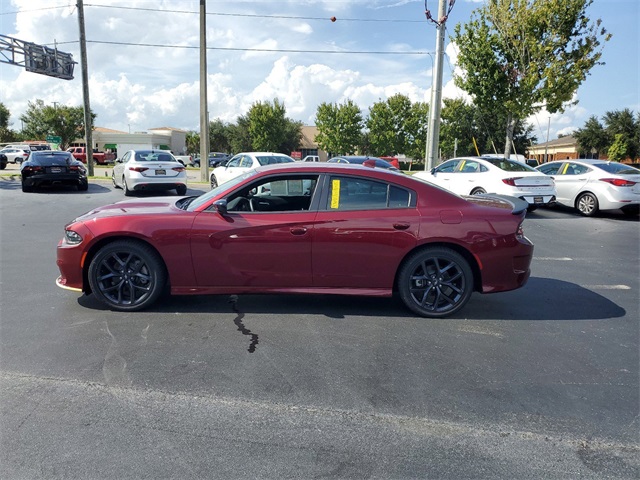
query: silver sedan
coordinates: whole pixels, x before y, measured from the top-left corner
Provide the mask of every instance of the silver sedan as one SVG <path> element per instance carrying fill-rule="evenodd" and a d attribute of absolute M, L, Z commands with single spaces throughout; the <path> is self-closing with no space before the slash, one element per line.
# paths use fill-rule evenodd
<path fill-rule="evenodd" d="M 555 179 L 557 194 L 557 202 L 569 207 L 575 207 L 583 216 L 592 216 L 603 210 L 612 210 L 621 209 L 626 215 L 637 215 L 640 211 L 640 171 L 632 166 L 605 160 L 567 160 L 546 163 L 535 168 L 539 171 L 551 176 Z"/>
<path fill-rule="evenodd" d="M 169 152 L 162 150 L 129 150 L 122 157 L 117 159 L 112 172 L 112 180 L 115 187 L 123 189 L 126 196 L 131 195 L 133 191 L 154 190 L 168 190 L 175 189 L 178 195 L 185 195 L 187 191 L 187 175 L 185 167 Z"/>

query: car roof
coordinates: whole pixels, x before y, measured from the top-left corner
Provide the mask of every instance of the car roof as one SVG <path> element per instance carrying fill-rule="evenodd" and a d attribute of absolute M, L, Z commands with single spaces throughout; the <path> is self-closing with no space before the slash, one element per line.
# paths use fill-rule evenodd
<path fill-rule="evenodd" d="M 382 160 L 381 158 L 373 156 L 368 156 L 346 155 L 339 155 L 331 158 L 332 159 L 337 158 L 341 159 L 358 161 L 373 160 Z"/>
<path fill-rule="evenodd" d="M 314 170 L 320 174 L 327 173 L 342 173 L 347 172 L 355 174 L 366 175 L 375 174 L 371 176 L 387 175 L 391 175 L 395 178 L 411 179 L 411 176 L 407 175 L 396 169 L 394 170 L 383 168 L 371 167 L 359 164 L 331 163 L 327 162 L 296 162 L 292 163 L 285 163 L 261 166 L 255 169 L 259 172 L 278 169 L 287 173 L 307 173 Z M 416 182 L 421 180 L 414 179 Z"/>

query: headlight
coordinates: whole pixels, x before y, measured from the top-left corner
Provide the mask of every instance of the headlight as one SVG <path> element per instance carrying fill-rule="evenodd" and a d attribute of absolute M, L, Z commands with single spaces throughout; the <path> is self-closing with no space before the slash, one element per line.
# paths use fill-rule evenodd
<path fill-rule="evenodd" d="M 82 238 L 77 232 L 70 230 L 65 230 L 65 239 L 68 244 L 75 245 L 79 244 L 82 242 Z"/>

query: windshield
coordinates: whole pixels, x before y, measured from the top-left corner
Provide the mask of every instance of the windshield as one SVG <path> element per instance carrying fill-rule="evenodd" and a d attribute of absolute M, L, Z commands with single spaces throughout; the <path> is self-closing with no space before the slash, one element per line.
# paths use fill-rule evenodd
<path fill-rule="evenodd" d="M 505 171 L 515 172 L 530 171 L 537 171 L 528 165 L 523 163 L 502 158 L 484 158 L 482 159 Z"/>
<path fill-rule="evenodd" d="M 614 162 L 609 163 L 602 163 L 594 164 L 594 166 L 598 168 L 603 170 L 608 173 L 623 175 L 635 175 L 640 174 L 640 170 L 628 165 L 623 164 Z"/>
<path fill-rule="evenodd" d="M 207 203 L 212 199 L 224 191 L 241 183 L 246 179 L 256 174 L 256 170 L 252 170 L 243 174 L 233 178 L 228 181 L 223 183 L 210 191 L 196 198 L 187 205 L 186 211 L 193 211 L 197 209 L 201 206 Z"/>

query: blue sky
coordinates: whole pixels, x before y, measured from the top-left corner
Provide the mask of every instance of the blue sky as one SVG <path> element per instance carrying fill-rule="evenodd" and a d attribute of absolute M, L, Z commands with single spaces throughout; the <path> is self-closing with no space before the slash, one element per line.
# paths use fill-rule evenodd
<path fill-rule="evenodd" d="M 429 54 L 435 51 L 435 27 L 424 18 L 425 0 L 279 1 L 207 1 L 208 93 L 210 117 L 230 121 L 247 112 L 252 103 L 277 98 L 285 103 L 288 117 L 313 125 L 317 106 L 322 102 L 356 101 L 365 115 L 373 103 L 400 92 L 415 101 L 429 101 L 430 95 L 432 64 Z M 96 125 L 131 132 L 164 126 L 195 130 L 199 129 L 199 1 L 193 0 L 84 0 L 91 107 L 97 115 Z M 640 52 L 640 2 L 636 0 L 595 0 L 589 11 L 590 19 L 602 18 L 603 26 L 614 36 L 604 49 L 602 61 L 607 65 L 596 66 L 576 94 L 578 104 L 557 115 L 542 111 L 529 119 L 540 142 L 545 141 L 550 118 L 550 140 L 582 126 L 589 116 L 626 108 L 640 112 L 639 62 Z M 2 0 L 0 10 L 0 33 L 22 40 L 49 45 L 56 41 L 59 49 L 73 54 L 80 61 L 76 0 Z M 19 116 L 26 110 L 28 102 L 37 99 L 72 106 L 82 105 L 82 85 L 79 65 L 74 80 L 66 81 L 23 71 L 21 67 L 0 63 L 0 100 L 10 109 L 13 129 L 20 129 Z M 456 97 L 462 94 L 450 81 L 455 67 L 455 48 L 447 36 L 443 96 Z M 456 23 L 467 21 L 480 1 L 456 0 L 447 24 L 451 34 Z M 437 12 L 437 0 L 428 0 L 428 9 Z M 185 48 L 163 48 L 166 44 Z"/>

